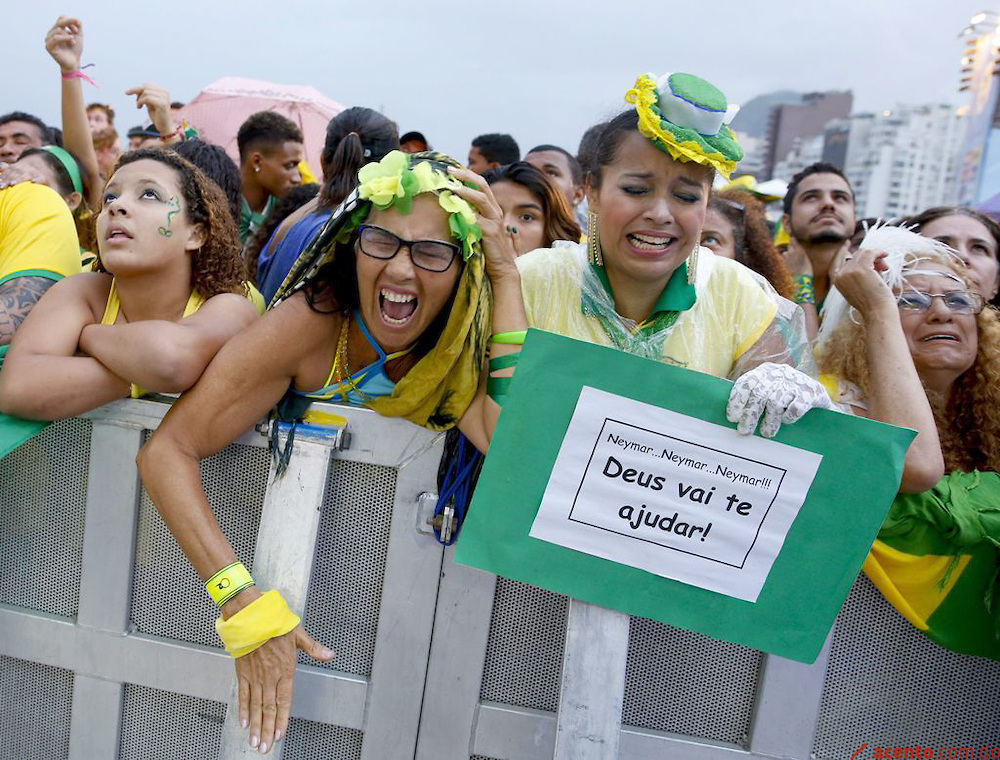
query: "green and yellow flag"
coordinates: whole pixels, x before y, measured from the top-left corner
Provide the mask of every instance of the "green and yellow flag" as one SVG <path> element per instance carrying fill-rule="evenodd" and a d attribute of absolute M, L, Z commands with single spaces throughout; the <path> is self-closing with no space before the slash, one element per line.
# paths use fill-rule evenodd
<path fill-rule="evenodd" d="M 946 476 L 931 490 L 917 494 L 901 494 L 897 496 L 863 566 L 864 572 L 890 603 L 908 620 L 932 640 L 951 651 L 1000 660 L 1000 614 L 994 594 L 1000 566 L 1000 473 L 979 471 L 970 473 L 955 472 Z"/>

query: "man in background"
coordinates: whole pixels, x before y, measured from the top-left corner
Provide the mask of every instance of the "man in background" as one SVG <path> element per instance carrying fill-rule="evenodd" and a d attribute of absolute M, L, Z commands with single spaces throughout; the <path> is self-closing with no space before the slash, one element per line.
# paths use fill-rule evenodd
<path fill-rule="evenodd" d="M 490 169 L 497 168 L 516 162 L 520 160 L 520 150 L 515 140 L 508 134 L 491 133 L 478 136 L 472 142 L 468 157 L 468 169 L 480 174 Z"/>
<path fill-rule="evenodd" d="M 814 292 L 817 312 L 830 289 L 832 276 L 855 228 L 854 192 L 843 172 L 831 163 L 818 162 L 806 167 L 792 178 L 783 201 L 784 207 L 783 223 L 791 239 L 785 258 L 798 290 L 804 285 Z"/>
<path fill-rule="evenodd" d="M 53 137 L 50 128 L 42 121 L 33 115 L 22 112 L 11 112 L 0 117 L 0 162 L 7 164 L 14 163 L 24 151 L 30 148 L 39 148 L 53 143 Z"/>
<path fill-rule="evenodd" d="M 292 187 L 301 183 L 299 164 L 305 153 L 302 133 L 292 120 L 272 111 L 262 111 L 247 118 L 238 131 L 237 140 L 240 158 L 242 197 L 239 231 L 241 243 L 245 243 L 266 221 L 279 197 Z"/>

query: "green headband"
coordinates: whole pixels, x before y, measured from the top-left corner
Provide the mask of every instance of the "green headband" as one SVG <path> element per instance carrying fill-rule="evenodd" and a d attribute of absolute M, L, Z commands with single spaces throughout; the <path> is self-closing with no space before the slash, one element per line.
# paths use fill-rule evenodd
<path fill-rule="evenodd" d="M 67 171 L 71 179 L 74 190 L 83 196 L 84 188 L 82 178 L 78 162 L 70 153 L 63 148 L 55 145 L 48 145 L 41 148 L 55 157 Z"/>

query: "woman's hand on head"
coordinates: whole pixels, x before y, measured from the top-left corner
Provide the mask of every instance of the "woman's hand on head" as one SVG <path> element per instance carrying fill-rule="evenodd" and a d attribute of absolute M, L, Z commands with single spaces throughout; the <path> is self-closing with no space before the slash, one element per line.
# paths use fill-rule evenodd
<path fill-rule="evenodd" d="M 479 175 L 467 169 L 449 166 L 449 173 L 461 182 L 474 184 L 475 188 L 462 185 L 454 189 L 454 193 L 469 202 L 477 214 L 477 221 L 483 232 L 482 246 L 484 251 L 486 272 L 492 282 L 517 272 L 515 261 L 517 256 L 511 237 L 504 223 L 503 212 L 487 182 Z"/>
<path fill-rule="evenodd" d="M 63 73 L 80 70 L 83 51 L 83 38 L 82 23 L 77 19 L 61 15 L 47 33 L 45 39 L 46 49 L 54 60 L 58 63 Z"/>
<path fill-rule="evenodd" d="M 860 250 L 853 254 L 848 254 L 837 269 L 833 283 L 852 307 L 853 306 L 864 318 L 879 312 L 895 311 L 895 297 L 887 283 L 879 273 L 886 270 L 885 253 L 871 250 Z"/>

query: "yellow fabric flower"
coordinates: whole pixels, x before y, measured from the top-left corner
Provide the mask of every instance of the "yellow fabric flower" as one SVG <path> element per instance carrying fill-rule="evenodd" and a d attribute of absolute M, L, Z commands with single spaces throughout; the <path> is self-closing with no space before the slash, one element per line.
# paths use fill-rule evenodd
<path fill-rule="evenodd" d="M 475 224 L 476 220 L 476 214 L 468 202 L 448 190 L 444 190 L 438 195 L 439 204 L 442 209 L 449 213 L 458 213 L 466 223 L 470 225 Z"/>
<path fill-rule="evenodd" d="M 411 170 L 418 182 L 419 192 L 426 192 L 441 189 L 449 186 L 449 179 L 443 173 L 434 170 L 429 162 L 418 162 Z"/>
<path fill-rule="evenodd" d="M 368 164 L 361 168 L 358 175 L 360 183 L 359 194 L 362 199 L 370 200 L 379 207 L 389 206 L 397 197 L 403 197 L 404 193 L 402 182 L 402 176 L 409 166 L 409 159 L 408 155 L 399 151 L 391 151 L 380 162 Z"/>

